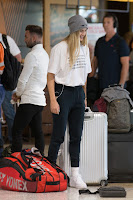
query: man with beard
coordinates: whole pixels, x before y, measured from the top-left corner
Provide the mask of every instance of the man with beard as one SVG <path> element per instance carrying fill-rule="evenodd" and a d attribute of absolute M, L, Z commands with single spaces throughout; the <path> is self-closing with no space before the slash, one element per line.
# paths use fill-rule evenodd
<path fill-rule="evenodd" d="M 20 104 L 17 110 L 14 121 L 12 132 L 12 142 L 11 151 L 14 152 L 18 152 L 22 150 L 22 133 L 24 129 L 27 125 L 30 125 L 31 130 L 35 136 L 35 147 L 40 151 L 43 156 L 44 152 L 44 135 L 42 129 L 42 111 L 44 106 L 46 106 L 46 101 L 44 93 L 44 88 L 46 87 L 47 79 L 47 72 L 49 60 L 48 54 L 46 52 L 43 47 L 42 40 L 42 28 L 38 26 L 34 25 L 28 25 L 25 30 L 25 42 L 27 46 L 27 47 L 31 48 L 31 50 L 27 55 L 24 62 L 24 67 L 18 81 L 16 93 L 13 94 L 12 98 L 16 103 L 19 99 L 20 100 Z"/>

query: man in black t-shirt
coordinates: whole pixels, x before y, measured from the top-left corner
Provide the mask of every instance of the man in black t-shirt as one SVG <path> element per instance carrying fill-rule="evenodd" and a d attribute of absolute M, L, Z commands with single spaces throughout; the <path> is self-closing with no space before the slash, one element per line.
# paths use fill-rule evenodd
<path fill-rule="evenodd" d="M 103 21 L 103 26 L 106 33 L 106 35 L 98 39 L 95 46 L 94 57 L 92 63 L 92 72 L 90 75 L 90 77 L 94 76 L 97 68 L 98 68 L 98 75 L 100 87 L 101 92 L 104 88 L 106 88 L 112 84 L 119 84 L 123 86 L 124 86 L 128 74 L 129 66 L 129 49 L 126 43 L 123 38 L 120 37 L 115 31 L 118 25 L 118 22 L 116 16 L 110 13 L 104 16 Z"/>

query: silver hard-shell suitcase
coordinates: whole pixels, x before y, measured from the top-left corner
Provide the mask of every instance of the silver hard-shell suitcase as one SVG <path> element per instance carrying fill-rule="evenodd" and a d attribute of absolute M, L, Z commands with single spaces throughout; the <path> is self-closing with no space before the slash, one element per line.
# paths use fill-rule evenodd
<path fill-rule="evenodd" d="M 103 185 L 101 186 L 107 185 L 108 172 L 107 161 L 107 116 L 105 113 L 99 112 L 93 112 L 88 108 L 87 107 L 85 114 L 84 124 L 82 138 L 80 148 L 81 148 L 80 153 L 80 164 L 79 169 L 83 179 L 87 184 L 98 184 Z M 70 176 L 71 170 L 70 164 L 69 147 L 69 128 L 67 125 L 67 129 L 65 135 L 64 143 L 61 145 L 59 157 L 59 164 L 62 169 Z"/>

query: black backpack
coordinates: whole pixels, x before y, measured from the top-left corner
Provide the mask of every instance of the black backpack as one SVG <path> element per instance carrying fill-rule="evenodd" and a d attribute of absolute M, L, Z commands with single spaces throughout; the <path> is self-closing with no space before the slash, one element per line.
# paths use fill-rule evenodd
<path fill-rule="evenodd" d="M 10 52 L 9 43 L 8 45 L 7 36 L 3 34 L 2 33 L 2 38 L 4 43 L 6 47 L 6 50 L 4 47 L 4 61 L 5 67 L 2 75 L 1 76 L 1 82 L 6 90 L 7 90 L 11 91 L 15 89 L 17 85 L 18 79 L 20 75 L 22 67 L 21 64 Z"/>

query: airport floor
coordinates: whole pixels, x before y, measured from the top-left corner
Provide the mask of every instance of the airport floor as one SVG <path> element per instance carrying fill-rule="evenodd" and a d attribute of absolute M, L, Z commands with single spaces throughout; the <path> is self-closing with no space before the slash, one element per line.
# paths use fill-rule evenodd
<path fill-rule="evenodd" d="M 4 190 L 0 189 L 0 200 L 22 200 L 96 200 L 100 199 L 109 200 L 129 199 L 133 199 L 133 183 L 109 183 L 107 187 L 114 186 L 119 186 L 124 187 L 127 193 L 126 197 L 124 198 L 101 198 L 98 193 L 93 195 L 85 194 L 79 195 L 79 193 L 78 189 L 68 187 L 66 191 L 60 192 L 42 193 L 35 193 L 17 192 Z M 31 142 L 24 142 L 23 148 L 30 148 L 34 146 L 34 140 L 29 141 Z M 46 143 L 45 150 L 45 155 L 47 155 L 48 147 L 49 146 L 50 136 L 46 136 L 45 139 Z M 88 186 L 88 189 L 93 192 L 94 191 L 95 191 L 101 186 Z M 9 144 L 5 144 L 6 147 Z"/>
<path fill-rule="evenodd" d="M 32 193 L 16 192 L 12 191 L 0 190 L 0 199 L 7 200 L 96 200 L 100 199 L 107 200 L 119 200 L 126 199 L 124 200 L 133 199 L 133 184 L 114 184 L 117 185 L 122 186 L 126 189 L 127 193 L 127 196 L 124 198 L 101 198 L 98 194 L 94 195 L 85 194 L 79 195 L 78 190 L 79 189 L 76 189 L 68 187 L 69 188 L 65 191 L 61 192 L 41 193 Z M 98 188 L 96 187 L 90 187 L 92 186 L 88 187 L 91 191 L 94 191 Z"/>

